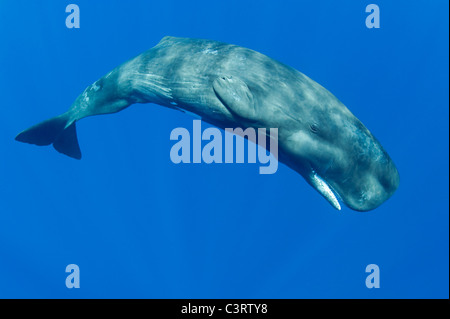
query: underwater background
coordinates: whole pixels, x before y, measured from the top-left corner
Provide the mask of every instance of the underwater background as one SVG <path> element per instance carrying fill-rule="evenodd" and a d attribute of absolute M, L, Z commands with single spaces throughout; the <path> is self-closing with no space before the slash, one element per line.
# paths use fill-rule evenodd
<path fill-rule="evenodd" d="M 0 298 L 449 298 L 449 31 L 448 1 L 282 1 L 210 1 L 114 1 L 98 0 L 44 1 L 0 0 L 0 182 Z M 301 71 L 333 93 L 367 126 L 394 160 L 401 176 L 400 187 L 390 200 L 371 212 L 359 213 L 345 207 L 338 213 L 298 174 L 281 163 L 275 175 L 259 175 L 259 164 L 172 164 L 169 155 L 171 147 L 170 132 L 177 127 L 193 128 L 191 116 L 153 104 L 138 104 L 116 114 L 87 118 L 77 123 L 78 137 L 83 156 L 81 162 L 62 155 L 50 147 L 39 147 L 14 141 L 15 135 L 30 126 L 66 111 L 83 90 L 115 67 L 157 44 L 166 35 L 218 40 L 256 50 Z M 65 7 L 73 2 L 80 7 L 80 29 L 67 29 Z M 380 29 L 367 29 L 365 7 L 372 2 L 380 7 Z M 367 289 L 365 268 L 372 263 L 380 268 L 380 288 Z M 80 271 L 80 288 L 68 289 L 65 284 L 68 264 L 78 264 Z"/>

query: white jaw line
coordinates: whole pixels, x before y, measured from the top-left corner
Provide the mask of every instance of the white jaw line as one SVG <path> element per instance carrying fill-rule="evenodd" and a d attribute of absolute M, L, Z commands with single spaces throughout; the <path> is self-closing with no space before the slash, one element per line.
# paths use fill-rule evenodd
<path fill-rule="evenodd" d="M 336 196 L 327 183 L 318 175 L 313 171 L 311 175 L 311 181 L 319 193 L 321 193 L 329 202 L 332 206 L 338 210 L 342 210 L 338 200 Z"/>

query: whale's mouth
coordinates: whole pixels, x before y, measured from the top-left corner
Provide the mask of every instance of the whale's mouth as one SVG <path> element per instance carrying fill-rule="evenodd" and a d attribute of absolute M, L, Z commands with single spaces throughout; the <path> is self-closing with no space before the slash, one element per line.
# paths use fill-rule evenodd
<path fill-rule="evenodd" d="M 338 200 L 338 193 L 332 190 L 331 186 L 321 177 L 313 170 L 312 171 L 309 176 L 309 180 L 312 185 L 335 209 L 340 210 L 341 210 L 341 206 Z"/>

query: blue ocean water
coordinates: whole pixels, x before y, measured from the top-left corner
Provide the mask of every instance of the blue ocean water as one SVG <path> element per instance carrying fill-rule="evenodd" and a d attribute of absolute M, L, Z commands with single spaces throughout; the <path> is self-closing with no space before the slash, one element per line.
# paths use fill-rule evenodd
<path fill-rule="evenodd" d="M 248 1 L 90 1 L 86 0 L 52 1 L 1 0 L 0 5 L 0 86 L 2 115 L 0 119 L 0 298 L 449 298 L 449 66 L 448 1 L 375 1 L 380 9 L 380 29 L 366 28 L 365 1 Z M 281 163 L 275 175 L 259 175 L 257 164 L 173 164 L 169 157 L 171 147 L 170 132 L 177 127 L 192 127 L 191 116 L 152 104 L 133 106 L 117 114 L 87 118 L 76 125 L 83 156 L 81 162 L 64 156 L 49 148 L 15 142 L 14 137 L 25 128 L 66 111 L 78 95 L 89 85 L 120 64 L 157 44 L 166 35 L 219 40 L 253 49 L 300 70 L 336 95 L 375 135 L 396 163 L 401 177 L 400 187 L 391 199 L 372 212 L 361 213 L 345 208 L 338 213 L 297 174 Z M 72 2 L 80 7 L 80 29 L 67 29 L 65 7 Z M 367 289 L 365 268 L 372 263 L 380 268 L 380 288 Z M 80 288 L 68 289 L 65 284 L 68 264 L 78 264 L 80 271 Z"/>

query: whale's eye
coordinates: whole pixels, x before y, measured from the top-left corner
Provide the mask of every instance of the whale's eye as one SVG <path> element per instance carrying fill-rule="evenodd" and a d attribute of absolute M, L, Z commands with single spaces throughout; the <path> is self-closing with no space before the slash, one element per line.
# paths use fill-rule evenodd
<path fill-rule="evenodd" d="M 318 125 L 316 123 L 312 123 L 311 125 L 310 123 L 310 128 L 311 132 L 316 133 L 319 131 Z"/>

